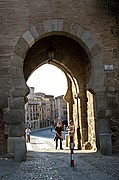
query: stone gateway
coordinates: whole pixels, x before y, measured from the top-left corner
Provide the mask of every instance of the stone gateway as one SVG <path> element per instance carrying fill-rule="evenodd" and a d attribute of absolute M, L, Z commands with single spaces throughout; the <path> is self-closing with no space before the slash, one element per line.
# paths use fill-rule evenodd
<path fill-rule="evenodd" d="M 0 36 L 1 40 L 0 47 L 0 148 L 0 153 L 2 154 L 7 152 L 15 157 L 16 160 L 20 161 L 25 160 L 26 150 L 24 135 L 25 124 L 24 107 L 26 101 L 26 97 L 29 93 L 29 89 L 26 83 L 30 75 L 40 66 L 48 62 L 48 55 L 47 51 L 50 45 L 56 49 L 54 60 L 53 58 L 50 63 L 61 69 L 66 74 L 68 86 L 65 98 L 69 106 L 68 112 L 69 118 L 74 120 L 75 128 L 80 129 L 80 138 L 81 148 L 84 148 L 85 144 L 90 143 L 92 148 L 99 150 L 102 150 L 105 155 L 109 155 L 112 152 L 119 152 L 119 43 L 119 29 L 118 12 L 116 8 L 118 4 L 117 0 L 113 2 L 109 1 L 103 2 L 103 0 L 92 0 L 88 1 L 82 0 L 67 1 L 53 0 L 34 0 L 36 1 L 28 0 L 11 0 L 6 1 L 2 0 L 0 2 L 0 11 L 1 19 Z M 79 148 L 79 132 L 75 131 L 75 146 Z M 110 150 L 105 151 L 107 145 Z M 17 146 L 19 143 L 19 149 Z"/>

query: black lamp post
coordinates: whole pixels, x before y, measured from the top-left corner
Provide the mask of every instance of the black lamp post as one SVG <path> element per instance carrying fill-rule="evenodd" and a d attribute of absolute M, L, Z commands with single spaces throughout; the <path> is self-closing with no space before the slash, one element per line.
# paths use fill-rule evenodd
<path fill-rule="evenodd" d="M 47 50 L 48 56 L 48 62 L 49 64 L 51 60 L 52 61 L 54 59 L 56 50 L 51 44 Z"/>

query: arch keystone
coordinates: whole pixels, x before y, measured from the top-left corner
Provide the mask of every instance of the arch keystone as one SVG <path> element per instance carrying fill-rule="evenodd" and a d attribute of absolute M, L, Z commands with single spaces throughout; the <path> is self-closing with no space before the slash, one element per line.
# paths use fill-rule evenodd
<path fill-rule="evenodd" d="M 51 32 L 52 31 L 51 28 L 51 24 L 49 20 L 45 20 L 41 23 L 43 23 L 43 27 L 45 32 Z"/>
<path fill-rule="evenodd" d="M 58 24 L 57 19 L 52 19 L 51 22 L 51 27 L 52 31 L 57 31 L 58 29 Z"/>
<path fill-rule="evenodd" d="M 56 30 L 61 31 L 63 30 L 64 23 L 63 19 L 57 19 L 57 23 L 58 29 Z"/>

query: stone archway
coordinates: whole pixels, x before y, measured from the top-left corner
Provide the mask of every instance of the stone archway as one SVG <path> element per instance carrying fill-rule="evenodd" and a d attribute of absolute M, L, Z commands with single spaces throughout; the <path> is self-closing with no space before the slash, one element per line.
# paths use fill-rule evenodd
<path fill-rule="evenodd" d="M 101 54 L 101 50 L 96 41 L 92 36 L 89 31 L 82 27 L 78 24 L 74 24 L 70 22 L 66 22 L 65 20 L 61 19 L 53 19 L 51 20 L 46 20 L 35 25 L 37 26 L 32 26 L 30 30 L 25 32 L 21 38 L 18 41 L 14 49 L 13 54 L 11 58 L 11 69 L 14 69 L 14 75 L 12 79 L 13 84 L 11 90 L 11 95 L 8 100 L 10 105 L 8 109 L 4 111 L 4 115 L 5 123 L 9 124 L 10 130 L 9 135 L 10 143 L 8 143 L 9 151 L 15 154 L 13 147 L 18 139 L 22 137 L 24 133 L 24 107 L 23 109 L 24 103 L 24 98 L 29 92 L 28 88 L 26 84 L 26 81 L 32 71 L 36 69 L 38 65 L 44 63 L 47 59 L 46 52 L 42 51 L 40 54 L 42 58 L 42 61 L 36 65 L 32 60 L 28 64 L 29 56 L 29 52 L 35 47 L 36 43 L 40 42 L 52 35 L 57 38 L 59 36 L 63 38 L 67 36 L 67 40 L 71 41 L 75 44 L 75 43 L 80 46 L 81 52 L 84 51 L 86 56 L 87 57 L 83 59 L 89 59 L 91 67 L 90 76 L 89 80 L 87 81 L 85 75 L 82 84 L 86 84 L 80 90 L 80 94 L 77 94 L 77 97 L 80 98 L 81 106 L 86 105 L 86 89 L 92 89 L 98 96 L 100 93 L 104 95 L 104 80 L 103 59 Z M 70 71 L 74 78 L 76 78 L 80 88 L 81 80 L 79 82 L 78 73 L 76 76 L 75 71 L 78 71 L 78 68 L 70 70 L 70 64 L 67 69 L 67 65 L 69 60 L 63 53 L 57 52 L 57 60 L 59 56 L 60 63 L 69 71 Z M 81 111 L 82 124 L 83 128 L 82 127 L 82 132 L 85 137 L 84 142 L 87 140 L 87 134 L 86 136 L 87 128 L 87 124 L 86 119 L 83 115 L 86 111 L 86 107 L 84 106 Z M 30 70 L 23 72 L 24 63 L 26 63 Z M 10 144 L 14 144 L 11 149 Z M 19 138 L 14 140 L 14 136 L 15 137 Z M 84 66 L 88 69 L 90 67 Z M 30 69 L 30 65 L 32 68 Z M 99 136 L 99 132 L 98 134 L 97 136 Z M 76 56 L 76 50 L 75 53 Z"/>

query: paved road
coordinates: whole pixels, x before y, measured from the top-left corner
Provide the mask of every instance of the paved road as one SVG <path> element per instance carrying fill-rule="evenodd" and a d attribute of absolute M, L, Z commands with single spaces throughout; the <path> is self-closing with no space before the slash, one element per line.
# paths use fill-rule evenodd
<path fill-rule="evenodd" d="M 31 134 L 31 139 L 32 145 L 34 142 L 38 148 L 44 150 L 42 149 L 47 150 L 45 149 L 50 150 L 55 148 L 55 140 L 54 142 L 55 132 L 53 128 L 52 133 L 50 129 L 46 129 L 44 130 L 36 131 Z M 66 149 L 65 142 L 65 136 L 67 133 L 68 132 L 63 132 L 63 140 L 64 138 L 63 143 L 63 148 Z M 58 147 L 59 149 L 59 144 Z"/>
<path fill-rule="evenodd" d="M 73 180 L 119 180 L 119 157 L 109 157 L 101 156 L 100 154 L 93 152 L 88 153 L 86 150 L 86 152 L 75 150 L 74 158 L 75 162 L 75 166 L 73 167 L 70 166 L 70 150 L 65 149 L 63 150 L 55 150 L 54 147 L 54 133 L 50 133 L 49 129 L 48 131 L 46 131 L 34 132 L 31 137 L 31 143 L 27 143 L 28 152 L 27 155 L 27 161 L 25 162 L 18 163 L 11 159 L 5 157 L 1 157 L 0 160 L 0 180 L 55 180 L 68 180 L 66 179 Z M 113 164 L 112 166 L 110 165 Z"/>

